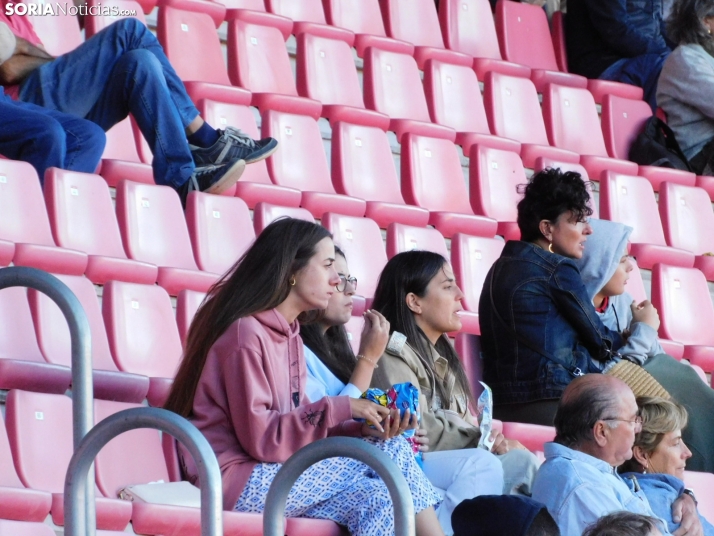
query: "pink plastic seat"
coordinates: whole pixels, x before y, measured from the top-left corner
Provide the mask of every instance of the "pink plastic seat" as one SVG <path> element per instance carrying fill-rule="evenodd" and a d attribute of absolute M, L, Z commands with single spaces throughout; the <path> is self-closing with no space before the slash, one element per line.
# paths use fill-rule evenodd
<path fill-rule="evenodd" d="M 365 108 L 361 88 L 350 45 L 343 41 L 314 35 L 309 33 L 301 33 L 297 39 L 297 88 L 300 95 L 323 102 L 322 116 L 330 119 L 331 123 L 341 121 L 377 127 L 387 131 L 390 119 L 385 115 Z"/>
<path fill-rule="evenodd" d="M 700 367 L 709 373 L 714 372 L 714 332 L 711 328 L 714 323 L 714 306 L 711 301 L 706 280 L 702 272 L 697 269 L 663 265 L 658 263 L 654 265 L 652 272 L 652 303 L 657 308 L 661 321 L 659 331 L 660 337 L 684 344 L 683 358 Z"/>
<path fill-rule="evenodd" d="M 449 259 L 449 253 L 443 236 L 438 230 L 428 227 L 418 227 L 396 223 L 391 223 L 387 229 L 387 236 L 386 240 L 387 250 L 387 255 L 390 259 L 397 254 L 402 252 L 414 250 L 423 250 L 430 251 L 441 254 L 444 258 Z"/>
<path fill-rule="evenodd" d="M 206 293 L 189 290 L 182 290 L 177 297 L 176 308 L 176 317 L 177 325 L 180 337 L 184 344 L 192 321 L 195 314 L 205 297 Z"/>
<path fill-rule="evenodd" d="M 343 40 L 351 47 L 354 42 L 354 34 L 348 30 L 327 25 L 326 19 L 321 0 L 266 0 L 267 11 L 293 21 L 292 34 L 297 35 L 307 33 L 328 38 L 334 38 Z"/>
<path fill-rule="evenodd" d="M 472 392 L 475 396 L 479 396 L 483 390 L 483 386 L 479 383 L 483 378 L 483 362 L 480 356 L 480 338 L 479 336 L 462 331 L 455 335 L 454 343 L 454 347 L 465 370 Z M 471 408 L 473 414 L 476 408 Z"/>
<path fill-rule="evenodd" d="M 156 5 L 156 0 L 141 0 L 141 2 L 134 0 L 110 0 L 106 1 L 94 0 L 88 0 L 87 5 L 94 8 L 92 12 L 97 14 L 84 17 L 85 36 L 88 39 L 100 31 L 117 21 L 129 17 L 134 17 L 146 25 L 145 13 L 150 13 Z M 119 11 L 116 15 L 110 14 L 106 10 L 115 8 Z M 128 15 L 130 11 L 135 11 L 135 15 Z"/>
<path fill-rule="evenodd" d="M 520 240 L 520 231 L 517 224 L 517 205 L 523 195 L 518 192 L 518 185 L 527 183 L 526 175 L 520 158 L 517 153 L 495 149 L 479 145 L 474 145 L 471 150 L 469 171 L 470 179 L 470 201 L 475 213 L 498 221 L 497 233 L 507 240 Z"/>
<path fill-rule="evenodd" d="M 55 536 L 55 533 L 49 525 L 43 523 L 6 520 L 4 519 L 0 519 L 0 536 Z"/>
<path fill-rule="evenodd" d="M 181 204 L 175 190 L 167 186 L 147 185 L 122 180 L 116 190 L 116 203 L 117 217 L 125 250 L 131 259 L 158 265 L 157 283 L 174 296 L 185 287 L 204 292 L 217 280 L 218 274 L 200 271 L 195 262 Z"/>
<path fill-rule="evenodd" d="M 555 428 L 551 426 L 546 426 L 526 423 L 508 422 L 503 422 L 503 435 L 509 439 L 514 439 L 520 441 L 528 450 L 544 452 L 544 443 L 553 441 L 556 434 Z"/>
<path fill-rule="evenodd" d="M 389 141 L 385 132 L 377 128 L 339 122 L 333 125 L 331 149 L 332 179 L 337 192 L 366 200 L 366 216 L 376 221 L 383 229 L 393 222 L 398 222 L 409 225 L 425 226 L 429 219 L 429 212 L 425 209 L 406 204 L 402 195 Z"/>
<path fill-rule="evenodd" d="M 429 224 L 434 226 L 447 238 L 458 232 L 484 236 L 494 236 L 498 223 L 490 218 L 475 215 L 468 200 L 469 198 L 458 153 L 455 146 L 447 140 L 432 138 L 410 134 L 406 134 L 402 142 L 401 153 L 401 172 L 402 192 L 407 202 L 429 210 L 431 214 Z"/>
<path fill-rule="evenodd" d="M 78 17 L 68 12 L 64 13 L 54 5 L 54 14 L 50 16 L 44 15 L 27 15 L 33 29 L 48 53 L 55 57 L 69 52 L 75 49 L 83 43 L 83 38 L 80 30 Z M 34 2 L 22 0 L 22 3 L 30 4 Z M 40 9 L 43 5 L 39 5 Z"/>
<path fill-rule="evenodd" d="M 580 159 L 579 155 L 567 150 L 550 146 L 548 140 L 536 88 L 531 80 L 505 75 L 493 71 L 486 74 L 484 96 L 484 102 L 491 132 L 498 136 L 516 140 L 522 144 L 520 154 L 525 167 L 533 168 L 535 161 L 539 156 L 548 157 L 559 161 L 578 163 Z"/>
<path fill-rule="evenodd" d="M 336 193 L 331 181 L 329 169 L 318 122 L 312 117 L 269 110 L 264 112 L 261 127 L 263 137 L 272 137 L 278 140 L 280 148 L 268 161 L 268 169 L 274 184 L 294 188 L 302 191 L 301 206 L 307 209 L 316 217 L 320 217 L 324 212 L 333 211 L 348 215 L 363 216 L 366 209 L 365 200 Z"/>
<path fill-rule="evenodd" d="M 714 201 L 714 177 L 708 176 L 697 176 L 695 182 L 695 186 L 702 188 L 707 192 L 711 200 Z"/>
<path fill-rule="evenodd" d="M 11 390 L 8 394 L 6 406 L 6 423 L 8 435 L 17 474 L 24 485 L 29 488 L 48 492 L 52 494 L 51 516 L 53 522 L 58 525 L 64 525 L 64 484 L 67 468 L 73 452 L 72 435 L 72 400 L 66 396 L 15 390 Z M 96 496 L 97 527 L 101 529 L 122 531 L 128 525 L 131 514 L 131 504 L 125 501 Z"/>
<path fill-rule="evenodd" d="M 311 222 L 315 221 L 313 215 L 306 209 L 299 207 L 286 207 L 262 202 L 257 204 L 254 210 L 253 220 L 254 230 L 256 235 L 261 233 L 267 226 L 275 220 L 282 217 L 288 217 L 300 219 Z"/>
<path fill-rule="evenodd" d="M 634 162 L 610 158 L 606 150 L 595 103 L 592 94 L 586 89 L 547 84 L 543 92 L 543 114 L 545 126 L 551 145 L 580 154 L 580 164 L 586 168 L 590 177 L 598 179 L 605 169 L 625 174 L 636 175 L 639 167 Z"/>
<path fill-rule="evenodd" d="M 527 66 L 503 60 L 499 46 L 490 2 L 486 0 L 440 0 L 439 5 L 439 18 L 445 44 L 448 49 L 463 53 L 473 57 L 473 67 L 479 78 L 483 79 L 487 71 L 494 71 L 513 76 L 530 77 L 531 69 Z"/>
<path fill-rule="evenodd" d="M 87 266 L 87 255 L 80 251 L 57 247 L 53 239 L 38 177 L 33 167 L 25 162 L 6 160 L 0 160 L 0 266 L 6 265 L 11 261 L 18 266 L 29 266 L 52 272 L 78 275 L 83 274 Z"/>
<path fill-rule="evenodd" d="M 631 253 L 637 260 L 640 268 L 651 269 L 655 263 L 663 263 L 677 266 L 692 267 L 694 263 L 694 253 L 667 246 L 652 186 L 647 180 L 641 177 L 629 176 L 607 171 L 600 182 L 600 217 L 619 222 L 634 227 L 630 237 Z"/>
<path fill-rule="evenodd" d="M 696 256 L 694 266 L 702 271 L 708 280 L 714 281 L 714 236 L 711 232 L 714 227 L 714 214 L 708 194 L 703 189 L 666 182 L 661 185 L 659 200 L 659 210 L 666 241 L 670 246 L 693 252 Z"/>
<path fill-rule="evenodd" d="M 157 280 L 158 270 L 156 265 L 129 259 L 125 254 L 110 192 L 106 182 L 100 176 L 51 168 L 46 173 L 44 192 L 46 204 L 56 242 L 61 246 L 85 252 L 89 255 L 85 274 L 93 283 L 102 284 L 111 279 L 116 279 L 148 284 L 152 284 Z"/>
<path fill-rule="evenodd" d="M 462 302 L 464 310 L 460 315 L 462 322 L 462 332 L 481 335 L 478 316 L 478 307 L 484 280 L 493 263 L 498 259 L 504 246 L 505 242 L 499 239 L 474 236 L 458 233 L 452 238 L 451 249 L 451 258 L 453 270 L 458 284 L 464 294 Z"/>
<path fill-rule="evenodd" d="M 475 143 L 509 151 L 520 152 L 520 142 L 491 135 L 477 77 L 472 68 L 445 63 L 437 60 L 427 60 L 424 70 L 424 88 L 431 118 L 434 122 L 457 130 L 456 143 L 462 146 L 464 154 L 468 155 L 471 147 Z"/>
<path fill-rule="evenodd" d="M 584 181 L 586 181 L 586 187 L 591 196 L 590 198 L 589 205 L 593 212 L 591 217 L 595 218 L 599 218 L 599 208 L 592 189 L 592 185 L 587 171 L 582 165 L 568 162 L 562 162 L 544 157 L 539 157 L 536 161 L 534 171 L 536 172 L 541 171 L 547 168 L 558 168 L 563 172 L 574 172 L 579 173 Z"/>
<path fill-rule="evenodd" d="M 683 479 L 687 488 L 694 489 L 698 500 L 698 512 L 707 519 L 714 519 L 714 497 L 709 490 L 714 489 L 714 474 L 710 473 L 701 472 L 685 471 Z M 699 499 L 700 494 L 703 498 Z"/>
<path fill-rule="evenodd" d="M 655 191 L 659 191 L 663 183 L 667 182 L 671 183 L 675 183 L 687 186 L 695 186 L 696 182 L 696 175 L 692 172 L 670 168 L 655 166 L 639 166 L 638 174 L 646 179 L 652 184 Z"/>
<path fill-rule="evenodd" d="M 363 76 L 364 100 L 367 107 L 387 115 L 391 118 L 389 129 L 395 132 L 399 141 L 406 132 L 443 138 L 454 142 L 456 133 L 453 129 L 432 123 L 422 87 L 421 79 L 415 59 L 409 55 L 382 50 L 372 47 L 365 50 Z"/>
<path fill-rule="evenodd" d="M 148 184 L 154 184 L 153 170 L 150 165 L 142 162 L 138 153 L 130 118 L 126 118 L 110 129 L 106 134 L 106 144 L 99 170 L 99 174 L 105 179 L 109 186 L 115 187 L 122 178 Z M 88 21 L 94 17 L 87 17 Z"/>
<path fill-rule="evenodd" d="M 158 286 L 141 285 L 115 281 L 110 281 L 104 288 L 102 304 L 102 311 L 111 353 L 119 370 L 143 375 L 151 378 L 147 399 L 152 406 L 162 406 L 167 396 L 182 354 L 181 342 L 170 298 L 164 289 Z"/>

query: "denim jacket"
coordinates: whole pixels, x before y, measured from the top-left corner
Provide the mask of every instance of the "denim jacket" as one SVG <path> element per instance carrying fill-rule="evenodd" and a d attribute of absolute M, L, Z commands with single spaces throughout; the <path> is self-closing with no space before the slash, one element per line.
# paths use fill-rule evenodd
<path fill-rule="evenodd" d="M 492 387 L 495 404 L 522 403 L 546 399 L 558 399 L 571 380 L 581 373 L 600 372 L 612 358 L 613 351 L 624 344 L 621 335 L 603 325 L 589 298 L 578 269 L 573 260 L 547 251 L 531 243 L 520 241 L 509 241 L 486 277 L 479 305 L 479 319 L 481 331 L 481 346 L 484 365 L 484 380 Z M 504 324 L 493 311 L 494 303 L 500 316 L 509 326 Z"/>

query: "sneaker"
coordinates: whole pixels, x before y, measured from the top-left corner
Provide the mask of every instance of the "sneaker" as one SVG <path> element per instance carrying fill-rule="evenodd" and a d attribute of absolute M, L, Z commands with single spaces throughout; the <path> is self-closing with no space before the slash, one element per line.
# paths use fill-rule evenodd
<path fill-rule="evenodd" d="M 238 181 L 246 167 L 246 162 L 242 159 L 234 159 L 225 164 L 219 165 L 210 164 L 195 168 L 194 172 L 188 180 L 177 189 L 178 193 L 185 209 L 188 194 L 193 191 L 199 191 L 214 194 L 221 194 L 232 186 Z"/>
<path fill-rule="evenodd" d="M 217 130 L 221 138 L 210 147 L 204 148 L 189 145 L 196 166 L 219 165 L 235 159 L 241 159 L 250 164 L 265 159 L 274 153 L 277 148 L 278 142 L 273 138 L 267 138 L 259 140 L 254 140 L 236 128 L 228 127 L 224 130 Z"/>

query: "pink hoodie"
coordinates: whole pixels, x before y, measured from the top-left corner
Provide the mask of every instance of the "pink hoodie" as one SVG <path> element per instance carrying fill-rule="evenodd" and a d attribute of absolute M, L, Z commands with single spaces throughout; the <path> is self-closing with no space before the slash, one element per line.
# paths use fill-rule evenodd
<path fill-rule="evenodd" d="M 260 462 L 282 463 L 303 446 L 330 435 L 359 435 L 359 424 L 351 420 L 349 397 L 327 397 L 310 404 L 305 394 L 307 374 L 298 322 L 288 323 L 277 310 L 269 310 L 238 320 L 218 339 L 209 352 L 194 399 L 192 421 L 207 438 L 217 456 L 223 477 L 224 509 L 233 509 L 256 464 Z M 195 467 L 192 463 L 186 465 L 191 480 L 196 480 Z"/>

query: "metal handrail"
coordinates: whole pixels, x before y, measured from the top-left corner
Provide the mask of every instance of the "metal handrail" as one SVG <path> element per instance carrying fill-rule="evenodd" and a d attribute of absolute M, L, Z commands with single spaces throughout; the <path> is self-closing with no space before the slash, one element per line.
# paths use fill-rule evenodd
<path fill-rule="evenodd" d="M 393 502 L 395 522 L 395 536 L 415 536 L 415 516 L 411 493 L 405 478 L 395 463 L 382 451 L 376 447 L 356 438 L 342 437 L 331 437 L 313 443 L 304 447 L 290 457 L 282 466 L 276 475 L 268 491 L 263 516 L 263 536 L 283 536 L 285 507 L 288 495 L 293 485 L 303 472 L 318 461 L 338 456 L 354 458 L 371 467 L 385 482 Z"/>

